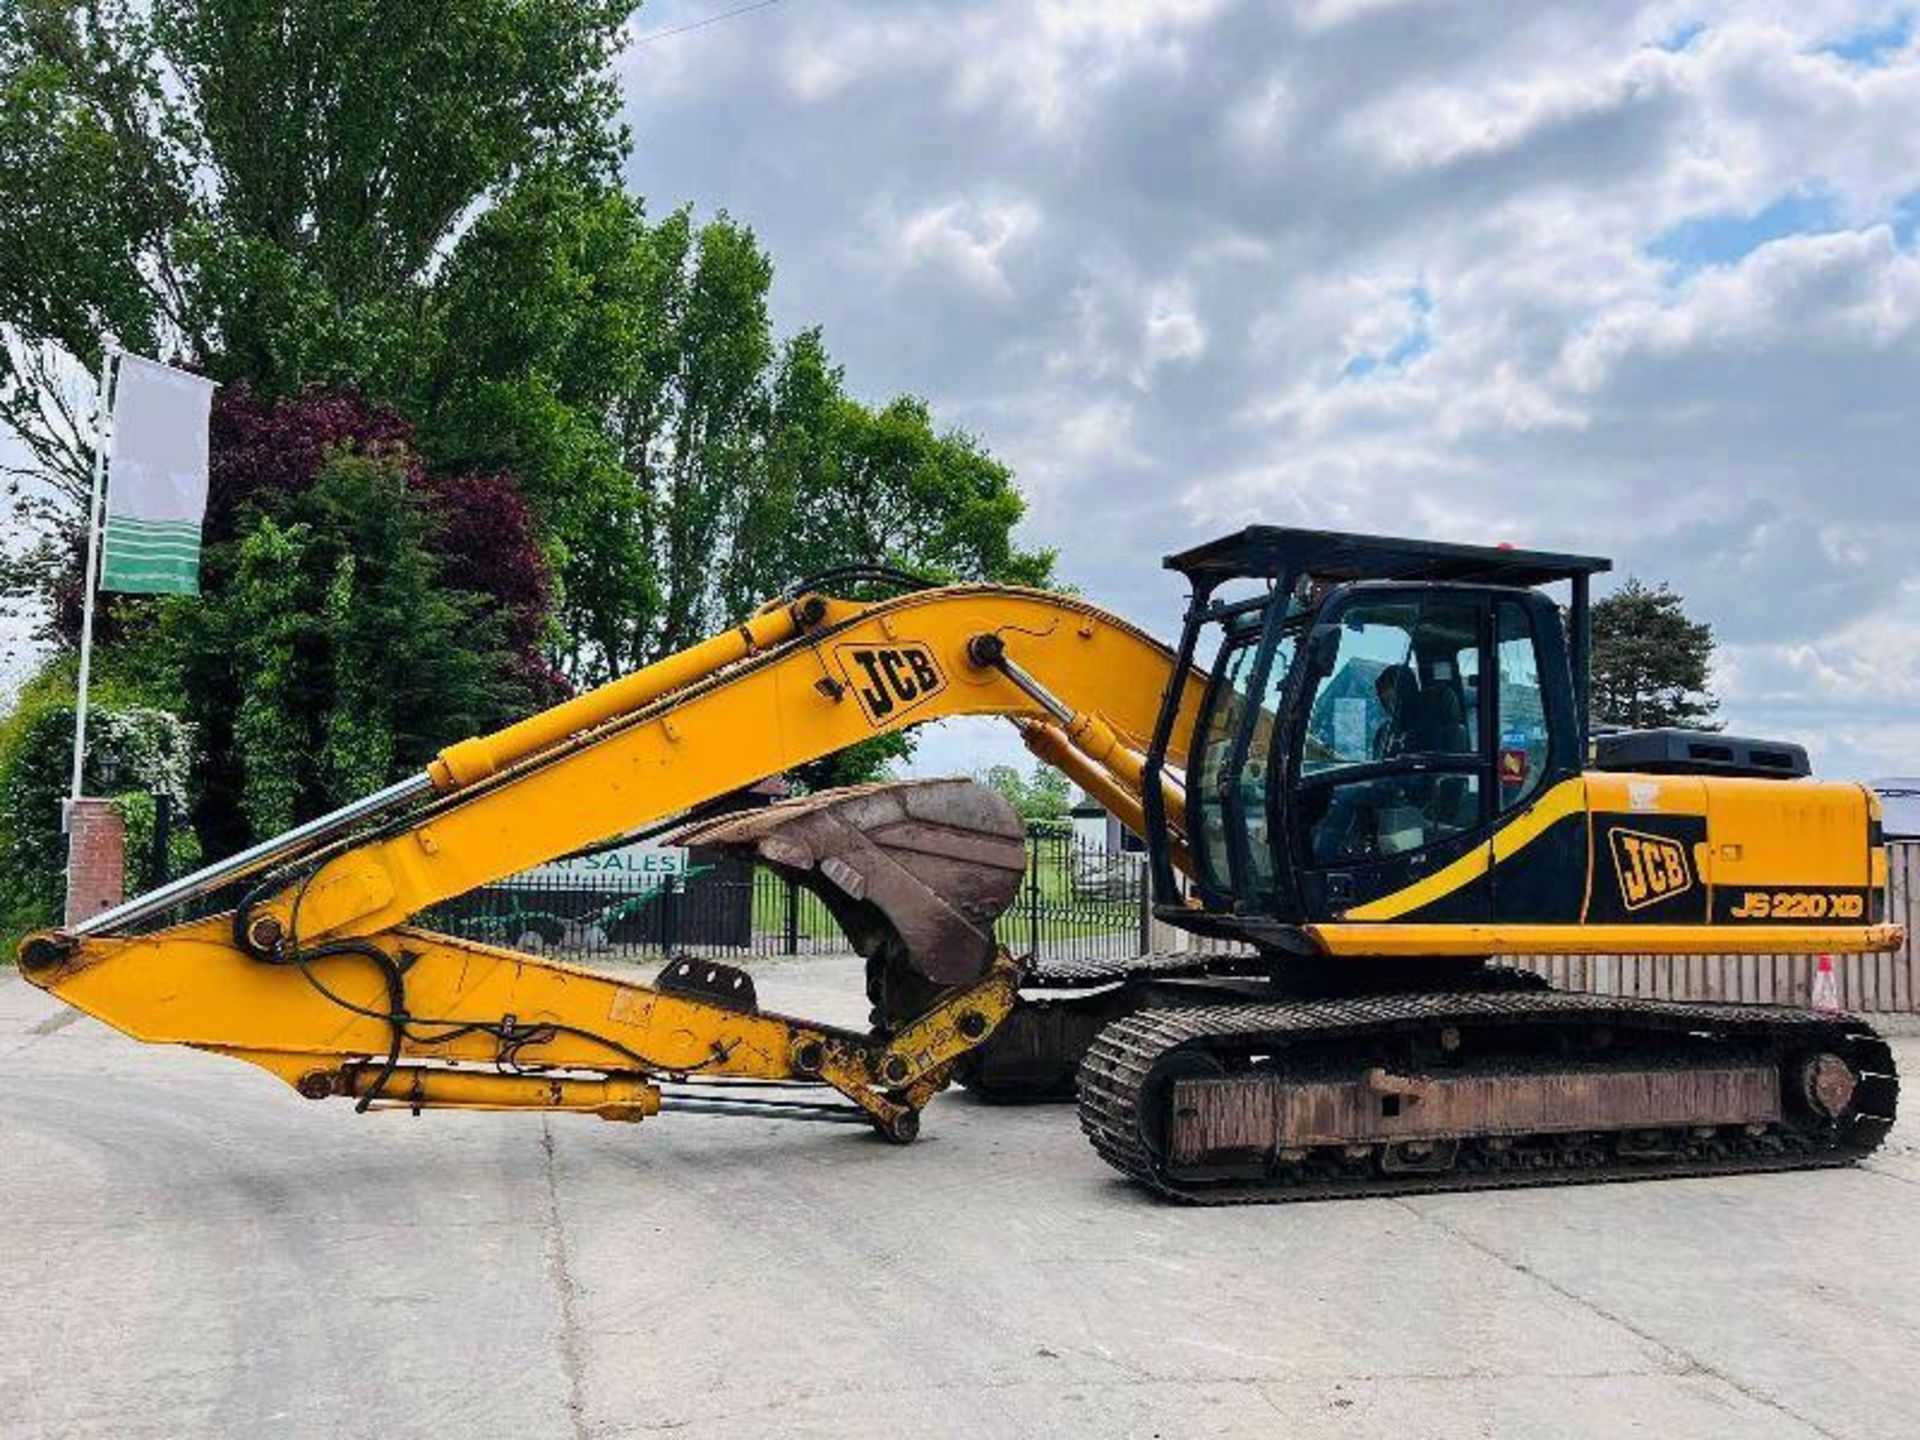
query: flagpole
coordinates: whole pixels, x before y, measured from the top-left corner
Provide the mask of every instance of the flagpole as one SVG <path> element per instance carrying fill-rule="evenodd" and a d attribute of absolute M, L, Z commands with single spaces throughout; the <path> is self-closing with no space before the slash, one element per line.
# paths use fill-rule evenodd
<path fill-rule="evenodd" d="M 116 350 L 110 346 L 104 348 L 99 373 L 92 479 L 75 718 L 75 734 L 69 806 L 81 798 L 82 791 L 91 646 L 94 616 L 103 495 L 111 420 L 109 389 Z"/>

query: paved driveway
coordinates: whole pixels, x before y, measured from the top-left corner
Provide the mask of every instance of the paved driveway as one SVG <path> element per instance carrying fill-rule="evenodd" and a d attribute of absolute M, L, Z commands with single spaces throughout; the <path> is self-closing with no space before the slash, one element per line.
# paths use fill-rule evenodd
<path fill-rule="evenodd" d="M 313 1105 L 246 1066 L 127 1042 L 0 971 L 0 1433 L 12 1435 L 617 1436 L 638 1434 L 1571 1436 L 1908 1437 L 1920 1432 L 1920 1149 L 1900 1132 L 1870 1167 L 1849 1172 L 1218 1211 L 1164 1207 L 1120 1183 L 1087 1149 L 1067 1108 L 993 1109 L 952 1094 L 934 1102 L 920 1144 L 902 1151 L 841 1128 L 670 1115 L 635 1129 L 581 1118 L 354 1116 L 344 1103 Z M 778 1008 L 857 1021 L 860 983 L 850 962 L 818 959 L 769 966 L 761 991 Z M 1920 1074 L 1920 1044 L 1901 1042 L 1904 1064 Z"/>

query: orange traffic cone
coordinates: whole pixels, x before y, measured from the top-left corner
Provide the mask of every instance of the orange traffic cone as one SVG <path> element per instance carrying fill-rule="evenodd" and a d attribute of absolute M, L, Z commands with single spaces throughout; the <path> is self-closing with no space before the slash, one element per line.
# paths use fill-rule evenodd
<path fill-rule="evenodd" d="M 1811 1004 L 1813 1009 L 1825 1012 L 1839 1012 L 1841 1007 L 1832 955 L 1822 953 L 1818 958 L 1812 988 Z"/>

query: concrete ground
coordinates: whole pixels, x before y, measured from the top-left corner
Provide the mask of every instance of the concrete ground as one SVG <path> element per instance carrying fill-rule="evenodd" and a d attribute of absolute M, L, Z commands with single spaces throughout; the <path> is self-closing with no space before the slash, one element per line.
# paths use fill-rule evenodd
<path fill-rule="evenodd" d="M 316 1106 L 246 1066 L 126 1041 L 0 971 L 0 1435 L 623 1436 L 649 1433 L 877 1435 L 1897 1437 L 1920 1431 L 1920 1152 L 1910 1124 L 1868 1168 L 1847 1172 L 1217 1211 L 1165 1207 L 1122 1183 L 1085 1146 L 1069 1108 L 990 1109 L 954 1093 L 930 1107 L 921 1143 L 901 1151 L 841 1128 L 670 1115 L 635 1129 L 580 1117 L 353 1115 L 342 1101 Z M 769 1003 L 830 1019 L 857 1019 L 859 983 L 849 962 L 798 960 L 762 968 Z M 1920 1072 L 1920 1042 L 1906 1041 L 1902 1063 Z"/>

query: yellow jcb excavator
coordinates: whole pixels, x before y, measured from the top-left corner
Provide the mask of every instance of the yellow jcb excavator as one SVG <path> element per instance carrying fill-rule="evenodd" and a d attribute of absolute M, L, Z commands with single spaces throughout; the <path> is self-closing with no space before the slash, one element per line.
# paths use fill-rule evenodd
<path fill-rule="evenodd" d="M 1848 1164 L 1877 1146 L 1893 1121 L 1897 1086 L 1888 1049 L 1863 1022 L 1820 1012 L 1556 992 L 1499 957 L 1575 953 L 1856 953 L 1893 948 L 1877 800 L 1863 786 L 1813 782 L 1799 747 L 1673 731 L 1588 735 L 1590 557 L 1255 526 L 1168 559 L 1192 590 L 1175 648 L 1074 597 L 990 585 L 914 586 L 868 602 L 832 598 L 833 576 L 770 603 L 735 629 L 505 729 L 450 746 L 422 773 L 73 927 L 29 936 L 19 958 L 28 979 L 138 1039 L 196 1046 L 267 1068 L 309 1098 L 350 1097 L 360 1107 L 531 1109 L 637 1120 L 670 1108 L 857 1121 L 906 1143 L 929 1099 L 955 1077 L 992 1098 L 1077 1093 L 1082 1126 L 1105 1160 L 1167 1196 L 1227 1202 Z M 540 862 L 668 823 L 678 841 L 745 853 L 821 893 L 867 964 L 873 1028 L 863 1033 L 761 1011 L 748 975 L 718 960 L 673 959 L 650 987 L 415 926 L 423 909 Z M 817 794 L 751 814 L 713 817 L 716 798 L 865 738 L 953 715 L 998 715 L 1146 841 L 1158 918 L 1194 935 L 1239 943 L 1102 965 L 1015 960 L 992 937 L 1025 867 L 1022 825 L 1003 799 L 968 781 L 909 782 Z M 1570 586 L 1565 615 L 1540 587 Z"/>

